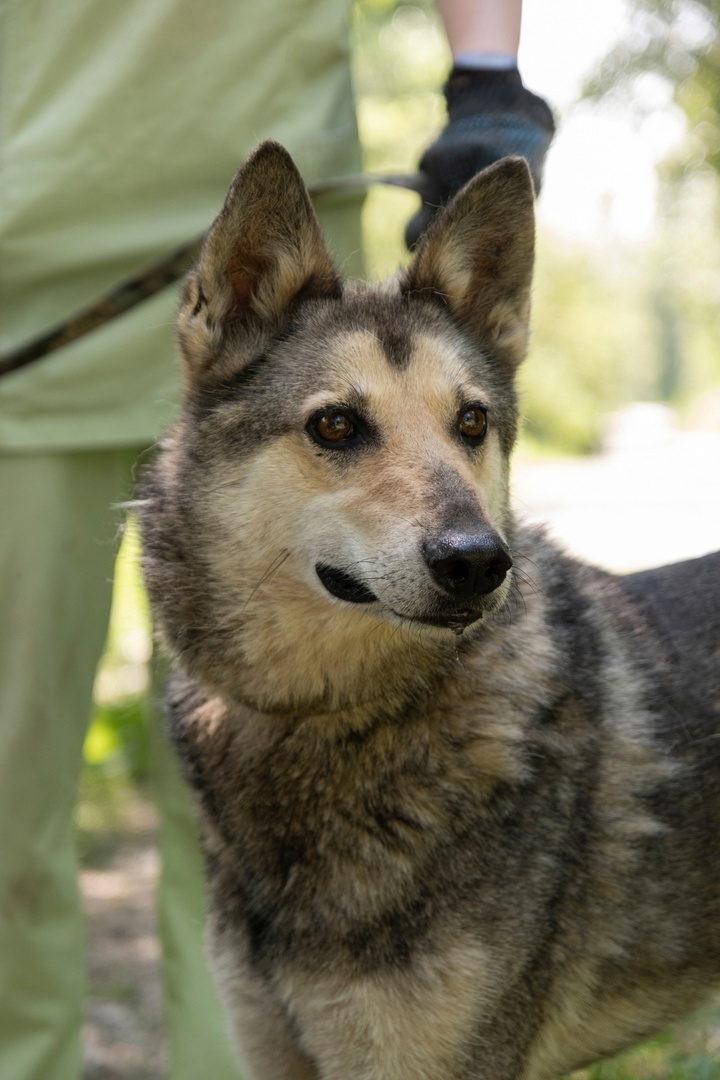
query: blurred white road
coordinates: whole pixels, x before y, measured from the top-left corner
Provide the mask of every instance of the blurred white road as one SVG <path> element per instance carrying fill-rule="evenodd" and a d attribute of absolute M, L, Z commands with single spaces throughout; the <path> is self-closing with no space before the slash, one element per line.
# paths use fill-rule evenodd
<path fill-rule="evenodd" d="M 684 431 L 674 428 L 670 411 L 655 405 L 634 405 L 613 418 L 606 451 L 594 457 L 535 461 L 516 459 L 514 471 L 514 501 L 519 517 L 547 524 L 551 534 L 573 553 L 610 570 L 629 571 L 698 556 L 720 548 L 720 431 Z"/>

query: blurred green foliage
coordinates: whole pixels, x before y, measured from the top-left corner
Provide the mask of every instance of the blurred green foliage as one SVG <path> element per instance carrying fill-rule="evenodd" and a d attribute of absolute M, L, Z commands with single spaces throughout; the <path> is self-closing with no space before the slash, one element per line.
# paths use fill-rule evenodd
<path fill-rule="evenodd" d="M 605 56 L 585 84 L 585 99 L 624 110 L 639 123 L 652 123 L 665 90 L 684 120 L 685 133 L 659 165 L 658 224 L 654 241 L 648 247 L 646 263 L 642 273 L 649 309 L 654 317 L 656 384 L 658 393 L 689 411 L 705 390 L 708 404 L 714 397 L 706 391 L 715 388 L 713 408 L 699 406 L 696 411 L 716 425 L 718 421 L 717 390 L 720 385 L 720 242 L 720 0 L 627 0 L 632 17 L 628 34 Z"/>
<path fill-rule="evenodd" d="M 687 1018 L 653 1040 L 642 1044 L 613 1059 L 573 1074 L 575 1080 L 716 1080 L 720 1074 L 720 1001 L 716 998 Z"/>
<path fill-rule="evenodd" d="M 353 52 L 353 72 L 359 124 L 366 169 L 370 172 L 413 172 L 424 149 L 441 129 L 444 122 L 445 108 L 441 90 L 450 62 L 448 47 L 438 24 L 436 11 L 431 3 L 400 4 L 387 0 L 357 0 L 355 7 Z M 387 277 L 409 258 L 403 239 L 405 223 L 418 206 L 418 197 L 406 191 L 376 187 L 369 190 L 363 217 L 365 250 L 368 275 L 376 281 Z"/>
<path fill-rule="evenodd" d="M 720 174 L 720 0 L 629 0 L 633 18 L 630 31 L 624 40 L 611 50 L 588 81 L 585 90 L 586 97 L 598 99 L 621 96 L 627 107 L 643 110 L 642 76 L 661 77 L 671 87 L 675 101 L 686 115 L 689 126 L 689 136 L 673 163 L 676 168 L 693 170 L 705 164 Z"/>
<path fill-rule="evenodd" d="M 152 718 L 152 706 L 149 688 L 152 645 L 150 613 L 139 564 L 139 539 L 135 523 L 129 518 L 115 569 L 112 612 L 104 658 L 96 680 L 94 717 L 85 741 L 84 754 L 86 766 L 97 774 L 98 779 L 124 778 L 141 785 L 148 777 L 150 757 L 150 722 Z"/>
<path fill-rule="evenodd" d="M 638 277 L 636 261 L 625 253 L 599 262 L 585 257 L 580 253 L 567 250 L 541 237 L 533 302 L 533 327 L 529 358 L 520 370 L 526 437 L 536 448 L 571 453 L 593 451 L 602 439 L 604 418 L 626 400 L 652 397 L 653 338 L 651 313 L 643 302 L 643 285 Z"/>

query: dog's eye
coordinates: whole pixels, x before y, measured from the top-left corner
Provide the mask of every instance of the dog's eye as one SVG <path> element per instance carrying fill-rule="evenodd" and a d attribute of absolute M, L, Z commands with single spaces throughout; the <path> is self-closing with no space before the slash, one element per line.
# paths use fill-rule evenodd
<path fill-rule="evenodd" d="M 330 409 L 320 410 L 311 417 L 306 429 L 313 439 L 322 446 L 346 449 L 360 442 L 362 434 L 357 421 L 352 414 L 344 409 Z"/>
<path fill-rule="evenodd" d="M 487 429 L 487 410 L 482 406 L 478 404 L 473 404 L 465 407 L 460 413 L 458 420 L 458 426 L 460 431 L 464 438 L 474 443 L 478 443 L 485 436 Z"/>

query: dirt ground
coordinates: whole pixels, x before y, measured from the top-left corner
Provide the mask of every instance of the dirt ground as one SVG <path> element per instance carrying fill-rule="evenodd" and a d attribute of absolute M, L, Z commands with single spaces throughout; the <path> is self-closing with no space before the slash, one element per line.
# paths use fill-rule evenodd
<path fill-rule="evenodd" d="M 165 1080 L 167 1065 L 163 1020 L 163 1003 L 159 952 L 154 916 L 155 892 L 159 869 L 152 808 L 139 799 L 133 815 L 141 821 L 130 826 L 124 836 L 116 838 L 101 866 L 84 870 L 81 875 L 81 887 L 86 915 L 89 994 L 87 999 L 84 1032 L 84 1080 Z"/>

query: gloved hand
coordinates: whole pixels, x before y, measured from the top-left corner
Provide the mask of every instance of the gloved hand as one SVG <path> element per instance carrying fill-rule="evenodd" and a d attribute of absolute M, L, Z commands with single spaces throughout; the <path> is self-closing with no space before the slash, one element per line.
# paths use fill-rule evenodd
<path fill-rule="evenodd" d="M 525 89 L 517 68 L 503 70 L 454 67 L 444 88 L 449 122 L 436 141 L 425 152 L 419 164 L 420 171 L 426 175 L 428 182 L 421 209 L 408 223 L 405 235 L 407 246 L 412 248 L 441 205 L 447 202 L 464 184 L 485 167 L 507 155 L 523 156 L 529 164 L 537 193 L 540 188 L 545 157 L 555 130 L 552 112 L 544 100 Z"/>

